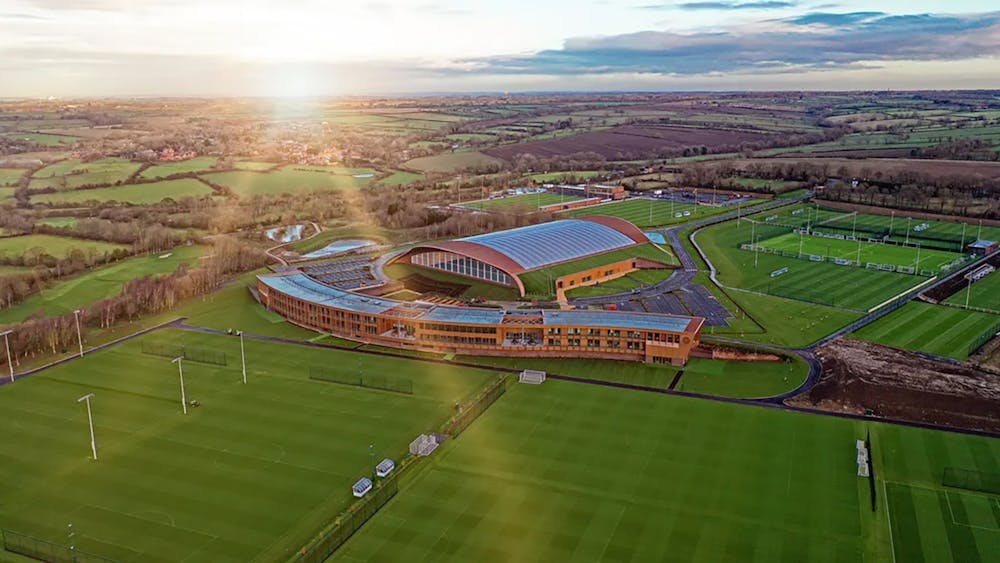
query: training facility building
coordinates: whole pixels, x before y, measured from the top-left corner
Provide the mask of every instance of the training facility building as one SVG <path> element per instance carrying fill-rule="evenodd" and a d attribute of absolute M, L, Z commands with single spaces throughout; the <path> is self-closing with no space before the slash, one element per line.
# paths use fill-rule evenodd
<path fill-rule="evenodd" d="M 510 310 L 449 306 L 418 302 L 403 302 L 346 291 L 327 286 L 299 271 L 257 276 L 256 294 L 266 308 L 305 328 L 356 341 L 406 349 L 446 353 L 519 357 L 578 357 L 628 360 L 683 365 L 699 342 L 704 318 L 633 312 L 573 310 Z"/>
<path fill-rule="evenodd" d="M 592 216 L 575 219 L 566 219 L 447 241 L 419 245 L 394 259 L 395 263 L 406 263 L 503 286 L 515 288 L 521 296 L 525 296 L 525 287 L 518 275 L 525 273 L 621 249 L 649 243 L 645 234 L 628 221 L 612 216 Z"/>

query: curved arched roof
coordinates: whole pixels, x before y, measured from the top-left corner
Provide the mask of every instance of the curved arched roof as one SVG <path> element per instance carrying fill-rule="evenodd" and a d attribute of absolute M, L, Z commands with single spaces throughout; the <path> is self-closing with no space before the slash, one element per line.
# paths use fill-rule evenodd
<path fill-rule="evenodd" d="M 459 239 L 455 243 L 471 243 L 500 254 L 518 265 L 522 271 L 538 269 L 550 265 L 569 261 L 634 245 L 644 241 L 641 231 L 626 221 L 610 217 L 599 216 L 586 218 L 560 220 Z"/>

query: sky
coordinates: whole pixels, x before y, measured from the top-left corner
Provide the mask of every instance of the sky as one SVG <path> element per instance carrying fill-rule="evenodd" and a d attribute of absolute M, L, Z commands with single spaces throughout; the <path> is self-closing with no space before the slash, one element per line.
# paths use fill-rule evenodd
<path fill-rule="evenodd" d="M 1000 5 L 995 0 L 905 1 L 694 0 L 658 2 L 654 0 L 281 0 L 0 0 L 0 97 L 183 96 L 315 96 L 468 92 L 932 89 L 1000 87 Z"/>

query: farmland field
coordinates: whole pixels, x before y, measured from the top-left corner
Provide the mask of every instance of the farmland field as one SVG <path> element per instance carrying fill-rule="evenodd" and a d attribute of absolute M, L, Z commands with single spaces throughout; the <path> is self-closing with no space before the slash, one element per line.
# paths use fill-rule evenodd
<path fill-rule="evenodd" d="M 79 160 L 67 160 L 58 162 L 45 167 L 35 172 L 28 186 L 33 189 L 47 188 L 51 187 L 60 190 L 71 189 L 86 185 L 96 185 L 113 184 L 117 182 L 123 182 L 139 169 L 141 165 L 124 159 L 108 158 L 85 163 Z"/>
<path fill-rule="evenodd" d="M 74 525 L 76 548 L 124 562 L 197 561 L 214 562 L 283 561 L 348 505 L 352 483 L 372 471 L 370 454 L 399 459 L 415 435 L 441 424 L 452 412 L 454 403 L 468 397 L 494 375 L 481 370 L 435 366 L 414 361 L 256 341 L 247 341 L 248 385 L 241 384 L 238 338 L 161 330 L 142 339 L 154 343 L 180 343 L 227 354 L 227 367 L 184 362 L 186 395 L 202 405 L 181 414 L 177 370 L 168 358 L 143 354 L 137 340 L 0 388 L 0 408 L 14 419 L 1 443 L 0 527 L 62 543 L 66 541 L 67 522 Z M 413 380 L 413 396 L 309 380 L 309 367 L 316 365 L 346 373 L 390 373 Z M 90 460 L 86 410 L 76 399 L 92 391 L 98 462 Z"/>
<path fill-rule="evenodd" d="M 424 175 L 410 172 L 400 171 L 394 171 L 393 173 L 378 182 L 382 184 L 395 186 L 411 184 L 411 183 L 424 180 Z"/>
<path fill-rule="evenodd" d="M 25 175 L 26 170 L 13 168 L 0 168 L 0 187 L 10 186 L 14 186 L 18 183 L 19 179 Z"/>
<path fill-rule="evenodd" d="M 261 171 L 266 171 L 279 166 L 279 164 L 266 162 L 244 161 L 234 161 L 232 167 L 238 170 Z"/>
<path fill-rule="evenodd" d="M 151 179 L 160 178 L 176 174 L 202 171 L 211 169 L 219 160 L 215 157 L 198 157 L 182 161 L 159 164 L 150 167 L 142 171 L 139 176 L 142 178 Z"/>
<path fill-rule="evenodd" d="M 432 156 L 416 158 L 406 162 L 404 166 L 423 172 L 451 172 L 470 167 L 499 164 L 499 160 L 480 152 L 455 152 Z"/>
<path fill-rule="evenodd" d="M 865 436 L 852 421 L 550 380 L 540 386 L 515 386 L 429 464 L 398 496 L 335 554 L 331 561 L 551 561 L 804 562 L 839 562 L 867 560 L 867 486 L 855 476 L 855 459 L 837 446 Z M 780 444 L 781 455 L 774 455 L 775 444 Z"/>
<path fill-rule="evenodd" d="M 36 224 L 38 224 L 61 228 L 64 227 L 75 227 L 79 222 L 79 218 L 66 216 L 67 217 L 53 217 L 43 218 L 36 221 Z"/>
<path fill-rule="evenodd" d="M 12 139 L 23 140 L 36 144 L 45 146 L 56 147 L 63 145 L 71 145 L 80 139 L 78 137 L 45 133 L 17 132 L 15 133 L 6 133 L 1 136 Z"/>
<path fill-rule="evenodd" d="M 16 256 L 24 254 L 34 249 L 38 249 L 49 255 L 59 258 L 66 257 L 72 249 L 76 248 L 88 253 L 92 250 L 99 254 L 126 247 L 120 245 L 98 241 L 87 240 L 39 234 L 32 234 L 0 239 L 0 255 Z"/>
<path fill-rule="evenodd" d="M 564 212 L 565 216 L 580 217 L 595 215 L 608 215 L 622 218 L 631 222 L 641 228 L 664 226 L 678 224 L 729 212 L 735 212 L 737 207 L 716 207 L 682 203 L 674 203 L 662 200 L 647 198 L 633 198 L 626 200 L 612 203 L 608 203 Z M 676 217 L 676 213 L 681 213 L 682 217 Z M 747 203 L 753 205 L 756 201 Z"/>
<path fill-rule="evenodd" d="M 550 193 L 537 193 L 533 194 L 527 194 L 463 203 L 462 206 L 485 210 L 507 212 L 529 212 L 537 210 L 542 206 L 578 200 L 583 198 Z"/>
<path fill-rule="evenodd" d="M 539 157 L 551 157 L 586 152 L 594 152 L 609 160 L 630 160 L 649 156 L 664 148 L 680 148 L 703 145 L 710 147 L 733 145 L 765 139 L 766 135 L 750 132 L 715 129 L 648 126 L 621 126 L 609 130 L 587 132 L 575 135 L 502 146 L 484 150 L 485 154 L 509 161 L 520 154 L 532 154 Z"/>
<path fill-rule="evenodd" d="M 349 176 L 335 175 L 324 172 L 297 170 L 279 170 L 265 173 L 249 171 L 218 172 L 205 174 L 201 176 L 210 182 L 227 187 L 240 197 L 247 197 L 285 193 L 297 193 L 318 190 L 336 190 L 361 188 L 369 183 L 371 179 L 359 179 Z"/>
<path fill-rule="evenodd" d="M 41 203 L 54 203 L 58 204 L 73 203 L 81 203 L 91 201 L 110 201 L 125 202 L 135 204 L 154 204 L 168 198 L 175 200 L 179 200 L 185 197 L 199 197 L 208 196 L 214 193 L 210 187 L 197 179 L 186 178 L 139 184 L 131 184 L 120 186 L 104 188 L 73 190 L 33 196 L 31 200 Z"/>
<path fill-rule="evenodd" d="M 947 299 L 947 302 L 955 305 L 964 306 L 967 300 L 970 307 L 986 309 L 1000 312 L 1000 272 L 994 272 L 983 279 L 973 284 L 962 289 Z"/>
<path fill-rule="evenodd" d="M 103 299 L 119 294 L 123 285 L 130 280 L 149 275 L 171 273 L 183 262 L 193 267 L 203 251 L 200 246 L 177 247 L 171 251 L 155 255 L 131 258 L 109 266 L 102 267 L 72 278 L 56 282 L 50 287 L 18 304 L 0 310 L 0 325 L 17 323 L 22 321 L 30 315 L 41 312 L 48 316 L 61 315 Z"/>
<path fill-rule="evenodd" d="M 905 349 L 928 353 L 963 360 L 969 356 L 969 346 L 988 331 L 1000 329 L 1000 315 L 969 311 L 953 307 L 917 302 L 911 302 L 873 323 L 864 327 L 854 334 L 856 338 Z"/>

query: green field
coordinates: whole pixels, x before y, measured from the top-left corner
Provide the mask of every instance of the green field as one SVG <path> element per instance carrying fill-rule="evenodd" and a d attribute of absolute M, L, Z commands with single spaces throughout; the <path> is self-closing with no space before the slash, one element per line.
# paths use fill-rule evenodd
<path fill-rule="evenodd" d="M 372 470 L 369 444 L 376 458 L 400 458 L 415 435 L 438 426 L 453 412 L 453 404 L 468 397 L 495 375 L 488 372 L 354 353 L 247 340 L 248 385 L 241 384 L 238 338 L 163 331 L 142 338 L 150 342 L 180 342 L 227 354 L 227 368 L 186 361 L 183 366 L 187 397 L 202 404 L 181 414 L 177 369 L 167 358 L 142 354 L 137 340 L 0 388 L 0 409 L 11 417 L 0 445 L 0 498 L 0 527 L 58 542 L 66 542 L 67 523 L 74 524 L 76 548 L 124 562 L 195 561 L 216 562 L 283 561 L 349 504 L 351 484 Z M 309 380 L 309 367 L 317 365 L 347 373 L 388 373 L 412 379 L 414 394 L 408 395 Z M 99 462 L 90 460 L 86 409 L 76 398 L 93 391 L 93 412 Z"/>
<path fill-rule="evenodd" d="M 156 255 L 131 258 L 118 263 L 100 268 L 72 278 L 57 282 L 50 287 L 18 304 L 0 310 L 0 325 L 17 323 L 36 313 L 43 313 L 49 317 L 67 313 L 100 300 L 118 295 L 126 282 L 146 275 L 172 273 L 182 262 L 194 266 L 204 250 L 201 246 L 177 247 L 172 251 Z"/>
<path fill-rule="evenodd" d="M 578 217 L 597 215 L 607 215 L 623 218 L 642 228 L 662 226 L 684 223 L 724 213 L 737 211 L 737 207 L 715 207 L 691 204 L 672 203 L 667 201 L 642 198 L 633 198 L 623 201 L 578 209 L 565 212 L 565 216 Z M 679 212 L 682 217 L 675 217 Z M 754 205 L 756 201 L 746 204 Z"/>
<path fill-rule="evenodd" d="M 568 298 L 580 298 L 610 295 L 625 293 L 638 288 L 654 285 L 668 279 L 672 274 L 674 270 L 663 269 L 659 270 L 639 270 L 622 277 L 595 285 L 578 287 L 565 292 Z"/>
<path fill-rule="evenodd" d="M 441 271 L 405 264 L 395 263 L 387 266 L 384 270 L 385 274 L 391 278 L 398 280 L 414 274 L 433 280 L 451 284 L 456 284 L 468 286 L 460 297 L 468 299 L 479 297 L 500 300 L 516 300 L 518 296 L 515 289 L 468 278 Z"/>
<path fill-rule="evenodd" d="M 333 557 L 333 561 L 425 561 L 448 562 L 487 561 L 624 561 L 813 563 L 859 561 L 865 557 L 867 485 L 856 477 L 853 440 L 863 436 L 851 421 L 549 380 L 541 386 L 515 386 L 442 453 Z"/>
<path fill-rule="evenodd" d="M 14 132 L 16 133 L 7 133 L 0 135 L 7 138 L 19 140 L 24 140 L 32 143 L 49 147 L 57 147 L 63 145 L 70 145 L 79 140 L 79 137 L 64 135 L 60 135 L 45 133 Z"/>
<path fill-rule="evenodd" d="M 232 165 L 233 168 L 238 170 L 261 171 L 268 171 L 280 165 L 275 163 L 251 161 L 235 161 Z"/>
<path fill-rule="evenodd" d="M 42 168 L 34 173 L 30 182 L 29 187 L 33 189 L 47 188 L 51 187 L 60 190 L 71 189 L 86 185 L 95 185 L 112 184 L 125 181 L 140 168 L 140 164 L 117 158 L 107 158 L 85 163 L 74 159 L 61 161 Z"/>
<path fill-rule="evenodd" d="M 543 206 L 579 200 L 583 198 L 550 193 L 537 193 L 533 194 L 527 194 L 463 203 L 464 207 L 486 210 L 513 213 L 533 212 Z"/>
<path fill-rule="evenodd" d="M 732 221 L 704 230 L 697 236 L 697 240 L 717 268 L 719 280 L 727 286 L 816 303 L 865 311 L 927 280 L 926 278 L 912 275 L 839 265 L 831 262 L 815 262 L 760 252 L 741 250 L 738 245 L 750 242 L 753 231 L 760 237 L 762 228 L 759 224 L 754 230 L 746 221 L 738 222 Z M 813 237 L 803 237 L 804 241 L 810 241 L 814 244 L 826 243 L 828 239 Z M 798 254 L 798 236 L 793 234 L 795 247 L 787 252 Z M 758 244 L 768 247 L 774 239 L 765 239 Z M 786 268 L 788 272 L 771 277 L 771 274 Z"/>
<path fill-rule="evenodd" d="M 961 258 L 961 254 L 937 250 L 919 249 L 910 247 L 809 236 L 802 236 L 792 233 L 788 233 L 772 238 L 758 240 L 757 246 L 793 254 L 821 256 L 828 260 L 839 258 L 863 263 L 885 264 L 894 266 L 913 268 L 917 271 L 929 270 L 936 273 L 943 266 Z"/>
<path fill-rule="evenodd" d="M 250 197 L 258 195 L 271 195 L 285 193 L 299 193 L 317 190 L 337 190 L 361 188 L 368 185 L 371 179 L 358 179 L 351 176 L 336 175 L 324 172 L 301 170 L 283 169 L 272 172 L 234 171 L 203 174 L 202 177 L 209 181 L 229 188 L 239 197 Z"/>
<path fill-rule="evenodd" d="M 953 307 L 917 302 L 912 302 L 873 323 L 864 327 L 853 335 L 857 338 L 900 348 L 963 360 L 969 356 L 969 346 L 988 331 L 1000 329 L 1000 315 L 969 311 Z"/>
<path fill-rule="evenodd" d="M 38 234 L 32 234 L 0 239 L 0 256 L 5 255 L 12 256 L 21 255 L 33 250 L 59 258 L 65 258 L 73 248 L 79 249 L 87 253 L 93 251 L 100 254 L 124 247 L 125 246 L 105 242 Z"/>
<path fill-rule="evenodd" d="M 540 183 L 551 182 L 560 182 L 585 180 L 601 174 L 601 171 L 567 171 L 565 172 L 559 172 L 535 174 L 528 176 L 532 180 Z"/>
<path fill-rule="evenodd" d="M 455 152 L 432 156 L 415 158 L 406 162 L 404 167 L 424 172 L 452 172 L 475 166 L 500 165 L 503 161 L 479 152 Z"/>
<path fill-rule="evenodd" d="M 947 467 L 997 475 L 1000 470 L 1000 440 L 892 426 L 873 426 L 873 452 L 876 462 L 876 475 L 880 475 L 879 494 L 887 496 L 878 509 L 886 508 L 888 513 L 881 516 L 891 522 L 892 562 L 985 563 L 996 561 L 1000 550 L 1000 495 L 942 486 L 942 477 Z"/>
<path fill-rule="evenodd" d="M 809 372 L 808 365 L 797 357 L 785 361 L 777 362 L 761 362 L 727 361 L 694 358 L 690 359 L 676 388 L 680 391 L 736 398 L 761 398 L 779 395 L 797 388 L 804 382 Z"/>
<path fill-rule="evenodd" d="M 63 227 L 75 227 L 79 222 L 79 218 L 75 217 L 64 217 L 59 216 L 55 217 L 42 218 L 36 221 L 36 224 L 62 228 Z"/>
<path fill-rule="evenodd" d="M 150 167 L 142 171 L 139 176 L 146 179 L 153 179 L 166 177 L 176 174 L 198 172 L 210 169 L 217 164 L 218 160 L 216 157 L 197 157 L 188 160 L 159 164 Z"/>
<path fill-rule="evenodd" d="M 186 178 L 139 184 L 133 184 L 114 187 L 65 191 L 48 194 L 37 195 L 32 198 L 34 202 L 59 204 L 72 203 L 82 203 L 92 201 L 107 202 L 111 201 L 136 204 L 155 204 L 167 199 L 179 200 L 186 197 L 200 197 L 209 196 L 214 193 L 210 187 L 197 179 Z"/>
<path fill-rule="evenodd" d="M 0 187 L 10 186 L 14 186 L 18 183 L 19 179 L 25 175 L 26 170 L 22 169 L 8 168 L 0 168 Z"/>
<path fill-rule="evenodd" d="M 962 289 L 947 299 L 948 303 L 963 306 L 967 303 L 971 307 L 991 310 L 1000 312 L 1000 272 L 995 272 L 975 283 Z"/>
<path fill-rule="evenodd" d="M 555 288 L 554 284 L 556 279 L 562 276 L 636 257 L 640 257 L 669 264 L 678 264 L 677 258 L 652 243 L 648 243 L 609 252 L 524 273 L 519 276 L 525 288 L 526 296 L 533 297 L 550 297 L 554 294 Z"/>
<path fill-rule="evenodd" d="M 424 175 L 410 172 L 400 171 L 394 171 L 393 173 L 379 181 L 380 184 L 394 186 L 405 185 L 424 180 Z"/>

